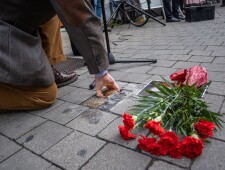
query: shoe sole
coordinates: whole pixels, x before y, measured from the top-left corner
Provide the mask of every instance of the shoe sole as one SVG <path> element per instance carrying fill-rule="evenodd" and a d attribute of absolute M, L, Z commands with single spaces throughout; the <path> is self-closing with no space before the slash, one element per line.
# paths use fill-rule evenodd
<path fill-rule="evenodd" d="M 58 89 L 59 88 L 63 86 L 65 86 L 74 82 L 78 79 L 78 78 L 77 74 L 74 78 L 68 81 L 61 83 L 57 84 Z"/>

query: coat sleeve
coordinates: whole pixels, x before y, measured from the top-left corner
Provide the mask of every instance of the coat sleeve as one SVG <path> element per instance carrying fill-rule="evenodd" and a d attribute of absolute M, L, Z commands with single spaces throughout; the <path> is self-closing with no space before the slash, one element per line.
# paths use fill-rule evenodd
<path fill-rule="evenodd" d="M 71 40 L 80 53 L 84 59 L 89 70 L 90 74 L 96 74 L 108 68 L 109 64 L 107 54 L 105 48 L 103 36 L 100 19 L 94 14 L 92 6 L 88 0 L 50 0 L 56 12 L 63 24 Z"/>

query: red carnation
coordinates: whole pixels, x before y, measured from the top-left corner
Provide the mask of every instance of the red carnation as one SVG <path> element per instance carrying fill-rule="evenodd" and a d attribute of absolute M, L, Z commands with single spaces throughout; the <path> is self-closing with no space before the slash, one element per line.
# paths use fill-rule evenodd
<path fill-rule="evenodd" d="M 139 142 L 138 147 L 143 150 L 147 152 L 148 152 L 153 149 L 153 144 L 156 143 L 156 138 L 148 138 L 145 136 L 141 135 L 142 139 L 139 139 L 138 142 Z"/>
<path fill-rule="evenodd" d="M 118 126 L 120 133 L 121 137 L 125 140 L 135 139 L 136 137 L 136 135 L 131 133 L 130 133 L 129 129 L 125 126 Z"/>
<path fill-rule="evenodd" d="M 159 156 L 161 156 L 162 155 L 161 150 L 161 144 L 160 146 L 157 142 L 153 144 L 150 151 L 149 152 L 154 155 Z"/>
<path fill-rule="evenodd" d="M 153 121 L 151 120 L 150 122 L 149 120 L 145 126 L 145 128 L 149 129 L 149 131 L 155 135 L 160 135 L 166 132 L 165 131 L 160 125 L 160 122 Z"/>
<path fill-rule="evenodd" d="M 160 136 L 160 140 L 158 142 L 159 145 L 161 146 L 160 149 L 161 154 L 165 156 L 166 155 L 171 152 L 169 151 L 179 143 L 179 139 L 175 133 L 173 132 L 167 132 L 161 135 Z"/>
<path fill-rule="evenodd" d="M 200 138 L 205 139 L 208 137 L 212 137 L 213 135 L 213 131 L 215 127 L 215 124 L 211 122 L 200 119 L 198 123 L 194 124 L 194 127 L 196 131 L 200 137 Z"/>
<path fill-rule="evenodd" d="M 187 136 L 183 139 L 182 143 L 182 147 L 181 145 L 183 154 L 184 155 L 188 158 L 192 159 L 198 157 L 200 154 L 201 156 L 202 151 L 204 147 L 204 143 L 202 142 L 203 141 L 194 137 L 188 136 Z"/>
<path fill-rule="evenodd" d="M 186 79 L 188 75 L 188 71 L 186 68 L 185 70 L 181 70 L 170 75 L 170 79 L 174 81 L 177 81 L 179 83 L 177 84 L 182 84 Z"/>
<path fill-rule="evenodd" d="M 181 142 L 178 142 L 177 144 L 170 149 L 170 156 L 173 158 L 175 158 L 180 159 L 183 155 L 182 154 L 181 145 L 182 147 Z"/>
<path fill-rule="evenodd" d="M 132 115 L 130 115 L 126 113 L 124 113 L 123 116 L 123 120 L 124 126 L 126 126 L 129 130 L 133 129 L 134 125 L 135 125 L 135 121 L 133 120 Z"/>

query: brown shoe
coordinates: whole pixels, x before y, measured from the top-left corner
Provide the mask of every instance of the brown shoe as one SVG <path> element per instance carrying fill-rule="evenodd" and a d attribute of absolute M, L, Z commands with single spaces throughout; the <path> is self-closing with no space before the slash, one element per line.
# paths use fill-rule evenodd
<path fill-rule="evenodd" d="M 65 71 L 61 72 L 60 72 L 55 68 L 52 66 L 53 71 L 55 79 L 55 83 L 57 84 L 57 87 L 61 87 L 72 83 L 76 81 L 78 78 L 78 77 L 75 72 L 70 72 L 70 73 Z"/>

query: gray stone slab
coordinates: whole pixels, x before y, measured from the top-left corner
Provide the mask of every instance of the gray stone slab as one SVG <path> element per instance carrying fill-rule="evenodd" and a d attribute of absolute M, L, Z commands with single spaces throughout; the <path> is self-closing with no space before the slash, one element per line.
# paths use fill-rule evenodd
<path fill-rule="evenodd" d="M 118 103 L 113 107 L 109 110 L 111 111 L 118 114 L 122 115 L 124 112 L 128 112 L 134 105 L 138 103 L 136 99 L 132 97 L 128 97 L 124 99 Z"/>
<path fill-rule="evenodd" d="M 193 50 L 188 54 L 191 55 L 195 55 L 206 56 L 210 56 L 210 54 L 214 51 L 208 51 L 210 50 L 204 51 L 206 50 L 202 51 L 204 50 Z"/>
<path fill-rule="evenodd" d="M 83 167 L 82 170 L 130 170 L 142 170 L 146 169 L 151 160 L 151 158 L 147 156 L 119 146 L 112 144 L 108 144 L 93 158 L 88 162 L 88 164 Z"/>
<path fill-rule="evenodd" d="M 112 114 L 95 109 L 90 109 L 83 113 L 75 119 L 69 123 L 68 122 L 67 126 L 77 130 L 93 136 L 97 135 L 100 131 L 104 129 L 108 124 L 114 120 L 117 116 Z"/>
<path fill-rule="evenodd" d="M 94 81 L 94 78 L 87 78 L 85 79 L 84 79 L 80 81 L 74 82 L 76 83 L 71 84 L 71 86 L 79 87 L 82 88 L 89 89 L 89 85 Z"/>
<path fill-rule="evenodd" d="M 213 94 L 224 95 L 225 95 L 225 89 L 224 91 L 225 87 L 225 83 L 219 82 L 212 82 L 208 89 L 208 92 Z"/>
<path fill-rule="evenodd" d="M 169 46 L 168 50 L 169 49 L 178 50 L 182 50 L 186 48 L 187 47 L 182 45 L 181 47 L 181 45 L 179 46 L 180 45 L 176 45 L 172 46 Z"/>
<path fill-rule="evenodd" d="M 43 123 L 43 122 L 47 120 L 30 114 L 26 114 L 24 115 L 19 117 L 19 118 L 11 120 L 2 124 L 1 124 L 0 128 L 0 132 L 11 138 L 17 138 L 31 130 L 36 127 Z"/>
<path fill-rule="evenodd" d="M 215 95 L 205 94 L 204 99 L 204 101 L 206 101 L 209 107 L 209 110 L 213 111 L 218 113 L 224 99 L 224 97 Z"/>
<path fill-rule="evenodd" d="M 118 80 L 123 77 L 129 74 L 129 73 L 122 71 L 110 71 L 109 74 L 116 80 Z"/>
<path fill-rule="evenodd" d="M 208 71 L 213 71 L 218 72 L 222 71 L 220 72 L 225 72 L 225 69 L 224 64 L 221 64 L 217 63 L 219 64 L 209 63 L 202 63 L 201 66 L 206 68 Z"/>
<path fill-rule="evenodd" d="M 48 170 L 61 170 L 61 169 L 55 166 L 52 166 L 47 169 Z"/>
<path fill-rule="evenodd" d="M 63 87 L 58 88 L 58 93 L 57 98 L 60 98 L 73 91 L 77 89 L 76 87 L 67 86 L 63 86 Z"/>
<path fill-rule="evenodd" d="M 188 45 L 188 47 L 187 45 L 185 49 L 192 50 L 205 50 L 207 46 L 195 45 Z M 210 50 L 210 49 L 209 48 L 209 50 Z"/>
<path fill-rule="evenodd" d="M 138 66 L 135 66 L 131 68 L 125 70 L 125 72 L 134 73 L 146 73 L 153 68 L 153 67 L 149 65 L 145 66 L 147 65 L 142 66 L 136 65 Z M 152 65 L 155 66 L 155 65 L 156 64 Z"/>
<path fill-rule="evenodd" d="M 28 111 L 31 113 L 36 115 L 41 116 L 56 108 L 62 104 L 66 102 L 65 101 L 59 100 L 57 99 L 55 103 L 51 106 L 45 109 L 38 110 L 32 111 Z"/>
<path fill-rule="evenodd" d="M 192 56 L 190 55 L 171 55 L 166 59 L 169 60 L 173 60 L 182 61 L 186 61 Z"/>
<path fill-rule="evenodd" d="M 79 104 L 80 104 L 85 101 L 89 98 L 95 95 L 96 92 L 93 90 L 84 89 L 80 88 L 76 88 L 73 92 L 71 92 L 68 94 L 62 97 L 61 99 L 72 103 Z"/>
<path fill-rule="evenodd" d="M 211 143 L 209 144 L 205 144 L 205 147 L 201 156 L 196 159 L 193 164 L 191 168 L 191 169 L 196 170 L 210 170 L 214 169 L 219 170 L 224 170 L 225 168 L 225 164 L 224 157 L 225 153 L 224 146 L 225 148 L 225 143 L 220 141 L 215 140 L 211 140 Z"/>
<path fill-rule="evenodd" d="M 17 118 L 27 113 L 24 112 L 14 111 L 15 112 L 10 112 L 0 113 L 0 125 L 4 123 Z"/>
<path fill-rule="evenodd" d="M 175 72 L 177 71 L 177 69 L 171 68 L 160 67 L 157 67 L 153 68 L 150 72 L 149 70 L 148 74 L 156 75 L 160 75 L 165 76 L 166 75 L 170 75 Z"/>
<path fill-rule="evenodd" d="M 83 112 L 87 110 L 89 108 L 82 106 L 78 105 L 69 103 L 64 103 L 57 108 L 51 111 L 44 115 L 45 118 L 52 120 L 61 124 L 65 124 L 69 122 L 78 116 Z"/>
<path fill-rule="evenodd" d="M 0 164 L 0 169 L 3 170 L 44 170 L 48 169 L 51 165 L 50 163 L 44 160 L 30 152 L 24 149 L 15 154 L 5 161 Z"/>
<path fill-rule="evenodd" d="M 214 60 L 214 57 L 204 56 L 193 56 L 187 61 L 189 61 L 193 62 L 191 61 L 196 62 L 202 62 L 205 63 L 203 62 L 210 63 Z"/>
<path fill-rule="evenodd" d="M 180 159 L 171 158 L 170 156 L 159 156 L 153 155 L 144 151 L 141 152 L 148 154 L 146 155 L 150 155 L 150 156 L 160 160 L 170 162 L 172 164 L 180 166 L 186 168 L 190 167 L 192 161 L 190 161 L 192 160 L 185 157 L 183 157 Z"/>
<path fill-rule="evenodd" d="M 183 170 L 183 168 L 178 167 L 174 165 L 161 161 L 154 161 L 153 165 L 148 168 L 148 170 Z"/>
<path fill-rule="evenodd" d="M 221 109 L 220 113 L 225 115 L 225 102 L 224 102 Z"/>
<path fill-rule="evenodd" d="M 67 135 L 72 132 L 72 129 L 67 128 L 61 125 L 57 124 L 53 122 L 48 121 L 34 129 L 18 139 L 17 142 L 21 143 L 22 144 L 27 148 L 33 151 L 38 154 L 42 154 L 45 151 L 51 147 Z"/>
<path fill-rule="evenodd" d="M 0 136 L 0 162 L 1 162 L 16 152 L 21 149 L 21 146 L 18 145 L 7 138 L 1 135 Z"/>
<path fill-rule="evenodd" d="M 97 135 L 101 138 L 108 141 L 119 144 L 125 146 L 129 148 L 135 149 L 137 146 L 138 142 L 137 140 L 139 139 L 125 140 L 123 140 L 120 135 L 119 131 L 118 126 L 123 125 L 122 118 L 119 118 L 115 120 L 110 124 L 101 132 Z M 143 128 L 136 128 L 130 133 L 133 133 L 137 135 L 137 138 L 138 138 L 138 135 L 142 134 L 145 135 L 148 133 L 148 130 Z"/>
<path fill-rule="evenodd" d="M 210 55 L 213 56 L 223 56 L 224 58 L 225 54 L 225 50 L 221 50 L 219 51 L 215 51 Z"/>
<path fill-rule="evenodd" d="M 157 67 L 172 67 L 176 62 L 177 61 L 173 61 L 163 60 L 157 59 L 157 63 L 152 64 L 152 66 Z"/>
<path fill-rule="evenodd" d="M 213 138 L 225 141 L 225 124 L 221 122 L 223 126 L 220 130 L 218 127 L 216 131 L 214 131 Z M 225 121 L 225 117 L 224 115 L 220 118 L 224 121 Z"/>
<path fill-rule="evenodd" d="M 213 62 L 214 63 L 225 63 L 225 57 L 216 57 Z"/>
<path fill-rule="evenodd" d="M 75 131 L 75 132 L 71 134 L 62 140 L 43 154 L 44 157 L 60 166 L 68 170 L 74 170 L 78 169 L 96 153 L 105 143 L 104 141 L 89 136 Z"/>
<path fill-rule="evenodd" d="M 142 83 L 146 80 L 150 78 L 152 76 L 150 76 L 146 74 L 134 73 L 130 73 L 125 76 L 119 79 L 121 81 L 129 82 L 134 83 Z"/>
<path fill-rule="evenodd" d="M 196 62 L 188 62 L 178 61 L 174 66 L 173 64 L 173 68 L 184 69 L 188 69 L 194 66 L 200 65 L 200 63 Z"/>

